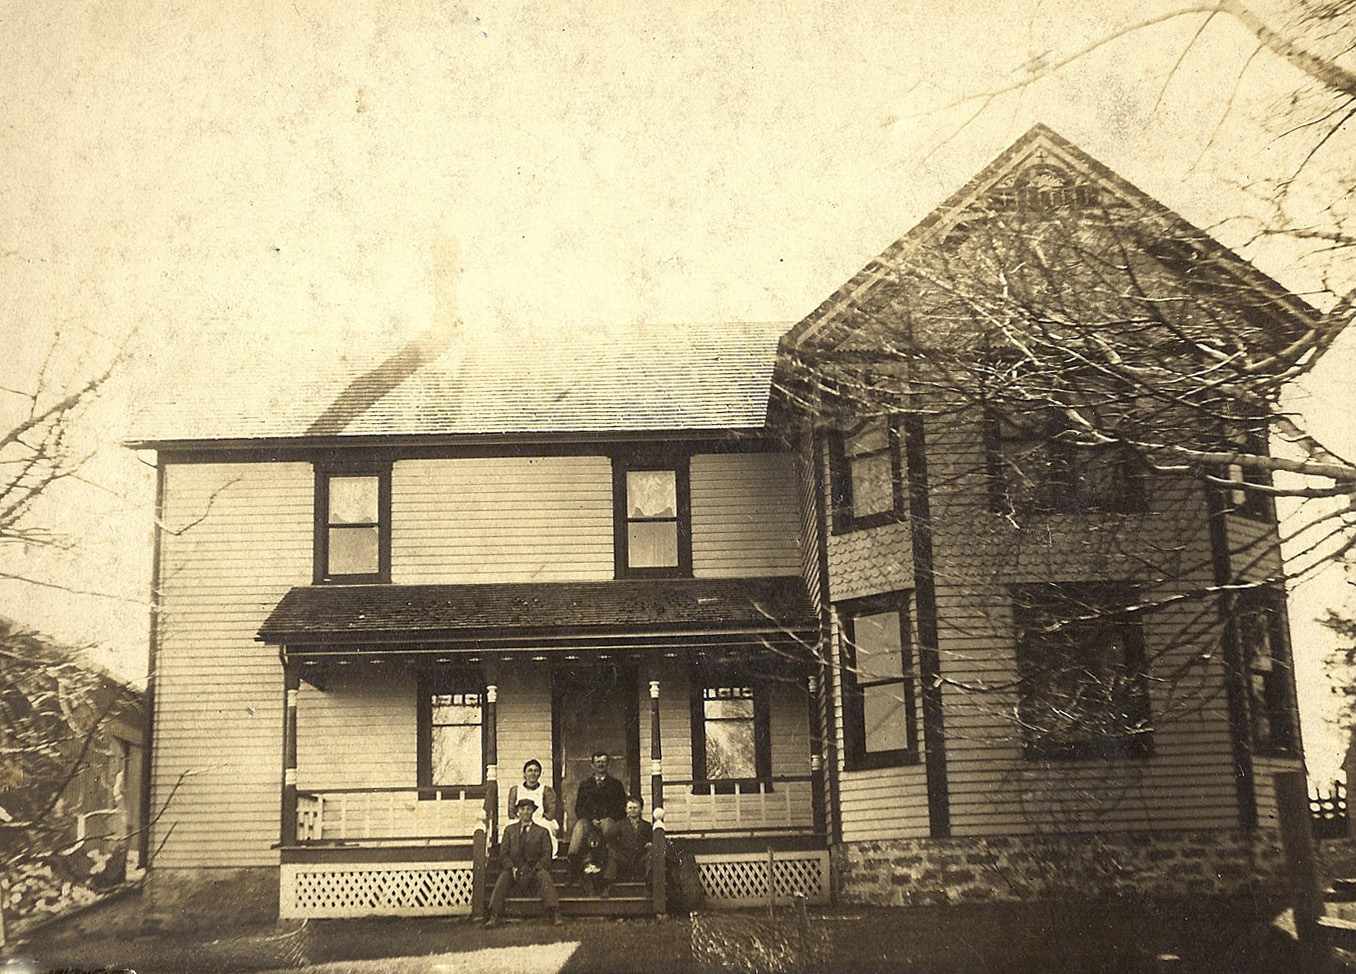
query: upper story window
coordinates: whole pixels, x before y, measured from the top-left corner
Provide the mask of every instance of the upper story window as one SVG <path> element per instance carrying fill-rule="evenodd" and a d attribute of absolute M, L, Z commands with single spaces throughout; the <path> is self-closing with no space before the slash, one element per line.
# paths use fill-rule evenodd
<path fill-rule="evenodd" d="M 839 607 L 845 636 L 842 663 L 844 714 L 845 756 L 849 769 L 876 768 L 918 761 L 918 749 L 915 658 L 910 632 L 908 608 L 909 594 L 904 592 L 841 603 Z"/>
<path fill-rule="evenodd" d="M 1029 758 L 1118 758 L 1147 755 L 1151 749 L 1152 735 L 1141 626 L 1127 608 L 1134 600 L 1127 586 L 1094 583 L 1015 586 L 1013 590 L 1017 664 L 1019 681 L 1017 717 Z"/>
<path fill-rule="evenodd" d="M 992 510 L 1022 516 L 1038 513 L 1078 513 L 1094 511 L 1132 513 L 1145 511 L 1146 503 L 1142 468 L 1133 453 L 1124 445 L 1084 446 L 1072 441 L 1056 420 L 1036 416 L 1013 419 L 991 415 L 988 421 Z"/>
<path fill-rule="evenodd" d="M 1237 599 L 1236 614 L 1240 651 L 1247 687 L 1247 702 L 1252 745 L 1258 754 L 1288 753 L 1294 747 L 1294 723 L 1290 689 L 1292 677 L 1286 645 L 1282 592 L 1268 588 L 1243 592 Z"/>
<path fill-rule="evenodd" d="M 368 469 L 318 470 L 316 476 L 316 498 L 315 581 L 320 582 L 388 582 L 390 578 L 390 467 Z"/>
<path fill-rule="evenodd" d="M 892 417 L 882 415 L 869 418 L 830 438 L 833 531 L 842 532 L 877 526 L 902 519 L 905 511 L 906 495 L 899 427 Z"/>
<path fill-rule="evenodd" d="M 484 688 L 480 679 L 471 673 L 451 672 L 423 675 L 419 681 L 417 763 L 418 783 L 420 787 L 478 786 L 483 784 L 485 765 L 483 722 Z"/>
<path fill-rule="evenodd" d="M 617 576 L 689 576 L 692 571 L 689 476 L 686 459 L 668 464 L 614 461 L 614 542 Z"/>

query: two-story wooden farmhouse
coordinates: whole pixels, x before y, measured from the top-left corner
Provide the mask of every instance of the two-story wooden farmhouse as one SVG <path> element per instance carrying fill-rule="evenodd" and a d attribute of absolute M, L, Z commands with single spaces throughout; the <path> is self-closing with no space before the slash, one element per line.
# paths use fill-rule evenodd
<path fill-rule="evenodd" d="M 1038 127 L 796 326 L 739 324 L 657 327 L 503 349 L 438 330 L 382 358 L 311 375 L 287 388 L 248 387 L 217 403 L 199 390 L 156 412 L 137 448 L 157 450 L 159 471 L 153 707 L 151 890 L 161 904 L 261 904 L 286 916 L 467 913 L 482 905 L 508 788 L 534 758 L 570 812 L 595 750 L 695 862 L 708 903 L 766 902 L 769 893 L 895 904 L 1042 893 L 1062 887 L 1235 889 L 1266 879 L 1277 863 L 1268 771 L 1300 765 L 1285 621 L 1273 512 L 1200 477 L 1135 457 L 1135 439 L 1090 446 L 987 407 L 959 385 L 931 381 L 923 353 L 954 351 L 991 310 L 975 295 L 941 302 L 899 269 L 966 244 L 986 213 L 1115 209 L 1173 229 L 1190 252 L 1204 237 L 1047 130 Z M 1314 325 L 1314 312 L 1230 254 L 1249 326 L 1284 333 Z M 658 890 L 637 909 L 662 907 Z"/>

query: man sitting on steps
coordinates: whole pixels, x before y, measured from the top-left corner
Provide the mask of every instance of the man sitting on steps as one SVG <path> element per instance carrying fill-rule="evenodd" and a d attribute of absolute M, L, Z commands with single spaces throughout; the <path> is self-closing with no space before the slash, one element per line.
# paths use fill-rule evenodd
<path fill-rule="evenodd" d="M 652 848 L 652 824 L 641 817 L 644 801 L 638 796 L 632 796 L 626 802 L 626 818 L 620 823 L 615 831 L 603 877 L 603 895 L 607 896 L 613 883 L 619 881 L 650 880 L 650 852 Z"/>
<path fill-rule="evenodd" d="M 552 839 L 548 831 L 532 821 L 537 803 L 529 798 L 520 798 L 516 803 L 517 821 L 506 827 L 501 845 L 502 869 L 492 893 L 488 916 L 485 926 L 489 928 L 497 925 L 510 890 L 521 895 L 539 895 L 549 914 L 554 925 L 562 924 L 558 895 L 549 871 L 552 855 Z"/>
<path fill-rule="evenodd" d="M 591 758 L 593 774 L 579 784 L 575 802 L 575 820 L 568 851 L 573 876 L 578 880 L 584 867 L 582 861 L 590 830 L 597 830 L 605 843 L 610 843 L 619 824 L 625 816 L 626 790 L 620 781 L 608 775 L 609 755 L 599 750 Z"/>

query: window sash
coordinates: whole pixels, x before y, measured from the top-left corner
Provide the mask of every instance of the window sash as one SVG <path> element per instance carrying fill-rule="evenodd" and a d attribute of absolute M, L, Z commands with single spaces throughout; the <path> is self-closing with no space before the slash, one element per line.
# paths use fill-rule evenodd
<path fill-rule="evenodd" d="M 1287 754 L 1294 746 L 1294 723 L 1290 689 L 1290 666 L 1285 647 L 1284 618 L 1281 611 L 1281 595 L 1271 588 L 1239 594 L 1236 605 L 1236 620 L 1241 662 L 1244 671 L 1250 734 L 1254 748 L 1261 753 Z"/>
<path fill-rule="evenodd" d="M 831 440 L 832 498 L 833 527 L 836 532 L 865 529 L 900 520 L 905 510 L 904 467 L 901 438 L 895 417 L 879 416 L 861 421 L 853 428 L 839 432 Z"/>
<path fill-rule="evenodd" d="M 1120 608 L 1132 603 L 1129 590 L 1097 585 L 1047 586 L 1038 591 L 1014 586 L 1014 622 L 1019 683 L 1017 713 L 1028 757 L 1110 758 L 1145 755 L 1152 743 L 1148 689 L 1144 673 L 1141 625 Z"/>
<path fill-rule="evenodd" d="M 918 760 L 918 691 L 906 593 L 843 605 L 840 609 L 843 619 L 843 686 L 845 710 L 846 755 L 850 768 L 858 769 L 910 763 Z"/>
<path fill-rule="evenodd" d="M 1019 514 L 1104 512 L 1115 513 L 1137 513 L 1147 509 L 1143 478 L 1129 449 L 1120 443 L 1086 447 L 1059 439 L 1057 423 L 1020 424 L 994 414 L 988 419 L 991 453 L 994 511 Z"/>
<path fill-rule="evenodd" d="M 769 704 L 765 688 L 742 679 L 739 674 L 703 674 L 698 672 L 692 678 L 693 788 L 705 785 L 769 779 L 772 773 Z"/>
<path fill-rule="evenodd" d="M 484 693 L 472 675 L 436 673 L 420 677 L 419 684 L 417 778 L 419 787 L 475 787 L 483 784 L 485 770 Z"/>
<path fill-rule="evenodd" d="M 327 470 L 318 468 L 316 474 L 315 582 L 388 582 L 390 570 L 390 467 L 377 470 Z"/>
<path fill-rule="evenodd" d="M 682 577 L 691 574 L 689 473 L 685 464 L 634 462 L 614 460 L 614 540 L 617 577 L 644 576 Z"/>

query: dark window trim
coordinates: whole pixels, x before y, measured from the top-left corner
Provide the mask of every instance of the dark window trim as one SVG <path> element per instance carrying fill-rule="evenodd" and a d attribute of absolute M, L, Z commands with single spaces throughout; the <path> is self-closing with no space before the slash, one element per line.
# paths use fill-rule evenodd
<path fill-rule="evenodd" d="M 1266 673 L 1266 702 L 1274 738 L 1270 743 L 1259 743 L 1253 733 L 1252 710 L 1254 703 L 1250 685 L 1244 687 L 1249 716 L 1248 736 L 1254 755 L 1286 758 L 1296 753 L 1295 701 L 1293 691 L 1293 665 L 1285 615 L 1285 593 L 1276 587 L 1263 587 L 1238 593 L 1235 604 L 1235 613 L 1240 622 L 1246 614 L 1266 612 L 1271 656 L 1271 668 Z M 1250 684 L 1253 672 L 1253 647 L 1246 645 L 1241 624 L 1239 630 L 1240 657 L 1245 681 Z"/>
<path fill-rule="evenodd" d="M 689 674 L 689 691 L 691 724 L 693 793 L 733 793 L 739 785 L 762 785 L 767 792 L 772 792 L 771 723 L 769 689 L 766 683 L 730 664 L 712 667 L 695 664 Z M 704 689 L 710 686 L 737 686 L 751 686 L 753 693 L 754 717 L 755 777 L 708 779 L 705 766 L 706 753 Z"/>
<path fill-rule="evenodd" d="M 480 788 L 484 786 L 484 772 L 487 762 L 487 736 L 485 730 L 485 681 L 479 671 L 458 668 L 449 670 L 421 671 L 417 678 L 417 739 L 416 743 L 417 771 L 417 786 L 421 789 L 437 788 L 451 790 Z M 477 693 L 481 695 L 481 780 L 472 782 L 456 783 L 442 782 L 435 784 L 432 779 L 432 694 L 441 693 Z M 433 798 L 436 794 L 421 791 L 420 798 Z"/>
<path fill-rule="evenodd" d="M 1047 434 L 1033 433 L 1021 442 L 1042 443 L 1049 451 L 1052 477 L 1046 488 L 1048 496 L 1027 504 L 1017 505 L 1010 487 L 1002 426 L 1005 419 L 995 410 L 986 408 L 984 418 L 985 455 L 989 482 L 990 510 L 995 513 L 1024 516 L 1099 513 L 1129 514 L 1144 513 L 1149 509 L 1145 467 L 1131 448 L 1123 444 L 1110 444 L 1100 447 L 1083 447 L 1059 440 L 1054 424 L 1047 424 Z M 1097 456 L 1111 453 L 1119 467 L 1120 489 L 1110 502 L 1083 497 L 1078 485 L 1078 474 L 1085 464 L 1098 464 Z"/>
<path fill-rule="evenodd" d="M 314 555 L 313 578 L 314 584 L 346 584 L 391 583 L 391 463 L 355 465 L 315 465 Z M 328 572 L 329 546 L 329 482 L 331 477 L 358 477 L 370 476 L 378 478 L 378 571 L 374 573 L 335 575 Z"/>
<path fill-rule="evenodd" d="M 1126 625 L 1123 665 L 1127 680 L 1133 684 L 1133 701 L 1138 711 L 1130 716 L 1149 728 L 1141 732 L 1087 741 L 1061 743 L 1024 740 L 1023 749 L 1026 760 L 1124 760 L 1149 758 L 1153 755 L 1152 704 L 1149 693 L 1146 655 L 1142 621 L 1137 615 L 1113 609 L 1107 614 Z M 1020 613 L 1037 598 L 1061 599 L 1070 603 L 1089 604 L 1097 600 L 1110 605 L 1132 605 L 1135 601 L 1133 587 L 1127 584 L 1095 582 L 1090 583 L 1071 582 L 1009 586 L 1013 601 L 1013 629 L 1015 656 L 1019 679 L 1023 680 L 1022 659 L 1031 655 L 1023 646 Z M 1022 706 L 1023 687 L 1019 686 L 1018 708 Z"/>
<path fill-rule="evenodd" d="M 837 603 L 842 629 L 841 653 L 842 695 L 845 763 L 848 770 L 864 770 L 917 764 L 921 759 L 918 734 L 919 654 L 913 637 L 912 620 L 912 591 L 900 591 Z M 901 680 L 859 682 L 856 671 L 855 617 L 892 611 L 899 613 L 903 676 Z M 909 743 L 907 747 L 878 751 L 866 751 L 864 686 L 898 683 L 904 687 L 905 718 Z"/>
<path fill-rule="evenodd" d="M 892 413 L 863 419 L 849 430 L 832 430 L 828 436 L 830 471 L 830 510 L 833 534 L 840 534 L 905 521 L 907 513 L 907 493 L 904 481 L 903 444 L 901 430 L 901 416 Z M 846 452 L 846 442 L 849 435 L 860 430 L 867 424 L 876 421 L 885 421 L 888 440 L 886 451 L 891 459 L 892 509 L 859 517 L 854 514 L 851 482 L 851 461 Z"/>
<path fill-rule="evenodd" d="M 667 578 L 692 577 L 691 509 L 690 482 L 690 456 L 683 456 L 613 458 L 613 505 L 615 574 L 617 578 Z M 674 471 L 678 510 L 676 511 L 678 565 L 674 566 L 643 568 L 634 568 L 629 565 L 629 547 L 626 473 L 630 471 Z"/>

